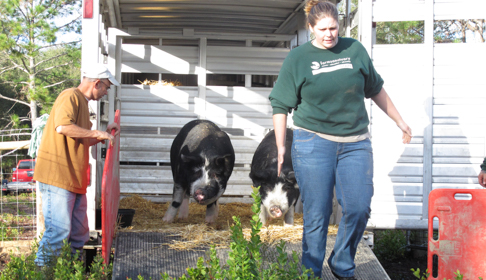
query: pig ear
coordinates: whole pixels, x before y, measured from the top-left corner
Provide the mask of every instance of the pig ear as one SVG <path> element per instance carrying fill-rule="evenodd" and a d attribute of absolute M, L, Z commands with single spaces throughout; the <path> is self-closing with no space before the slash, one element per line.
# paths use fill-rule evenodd
<path fill-rule="evenodd" d="M 215 160 L 216 165 L 219 166 L 224 167 L 224 172 L 225 176 L 230 176 L 232 172 L 233 168 L 233 164 L 231 161 L 230 163 L 232 156 L 234 161 L 234 159 L 233 154 L 226 154 L 226 155 L 218 157 Z"/>
<path fill-rule="evenodd" d="M 227 154 L 223 156 L 221 156 L 216 158 L 215 161 L 216 165 L 221 166 L 225 166 L 227 160 L 229 160 L 232 155 L 233 154 Z"/>
<path fill-rule="evenodd" d="M 252 172 L 250 173 L 250 177 L 252 180 L 257 181 L 261 180 L 262 181 L 266 179 L 264 178 L 268 178 L 272 175 L 270 173 L 265 170 L 256 169 Z"/>
<path fill-rule="evenodd" d="M 293 171 L 289 171 L 285 177 L 285 181 L 286 180 L 292 183 L 296 183 L 295 172 Z"/>
<path fill-rule="evenodd" d="M 193 156 L 189 156 L 187 155 L 181 154 L 181 160 L 186 163 L 191 162 L 195 162 L 201 159 L 199 158 L 201 157 Z"/>

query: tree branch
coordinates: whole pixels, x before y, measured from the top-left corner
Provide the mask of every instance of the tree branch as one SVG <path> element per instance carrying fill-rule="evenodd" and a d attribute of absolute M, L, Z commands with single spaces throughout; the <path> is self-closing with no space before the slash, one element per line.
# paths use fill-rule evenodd
<path fill-rule="evenodd" d="M 57 85 L 61 84 L 65 82 L 73 80 L 74 79 L 65 79 L 65 80 L 58 82 L 57 83 L 45 86 L 42 88 L 48 88 L 53 87 Z"/>
<path fill-rule="evenodd" d="M 35 73 L 34 74 L 34 75 L 38 75 L 40 73 L 50 70 L 65 66 L 70 64 L 70 62 L 66 62 L 66 63 L 58 65 L 53 66 L 51 67 L 45 68 Z"/>
<path fill-rule="evenodd" d="M 5 72 L 12 70 L 16 68 L 18 68 L 18 66 L 15 66 L 15 65 L 11 67 L 7 67 L 0 69 L 0 75 L 1 75 Z"/>
<path fill-rule="evenodd" d="M 57 27 L 59 29 L 65 28 L 66 27 L 74 23 L 76 23 L 77 20 L 81 18 L 81 15 L 78 16 L 78 17 L 70 22 L 65 24 L 65 25 Z"/>
<path fill-rule="evenodd" d="M 34 65 L 35 69 L 36 68 L 41 64 L 47 62 L 51 60 L 56 59 L 69 53 L 67 52 L 63 52 L 65 53 L 62 53 L 53 57 L 51 57 L 47 59 L 41 61 Z"/>
<path fill-rule="evenodd" d="M 23 101 L 16 99 L 4 96 L 5 95 L 0 94 L 0 98 L 4 99 L 18 103 L 26 105 L 30 107 L 30 104 L 24 101 Z"/>
<path fill-rule="evenodd" d="M 70 44 L 77 43 L 81 42 L 83 40 L 79 40 L 75 41 L 67 42 L 64 43 L 54 44 L 46 46 L 43 46 L 36 49 L 35 51 L 39 51 L 39 50 L 52 47 L 68 45 Z"/>

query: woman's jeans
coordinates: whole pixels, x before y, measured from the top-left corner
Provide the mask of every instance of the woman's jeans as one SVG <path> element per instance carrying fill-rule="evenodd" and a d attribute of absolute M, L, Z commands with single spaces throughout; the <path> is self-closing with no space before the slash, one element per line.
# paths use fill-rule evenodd
<path fill-rule="evenodd" d="M 44 218 L 45 230 L 39 245 L 37 256 L 35 263 L 39 266 L 44 266 L 55 256 L 59 256 L 64 240 L 70 243 L 72 253 L 74 254 L 77 250 L 82 250 L 83 246 L 89 239 L 89 230 L 87 214 L 87 199 L 85 194 L 78 194 L 50 185 L 39 182 L 39 189 L 42 195 L 42 207 Z"/>
<path fill-rule="evenodd" d="M 371 143 L 369 139 L 351 143 L 340 143 L 327 140 L 313 133 L 300 129 L 295 129 L 293 133 L 292 156 L 293 165 L 303 204 L 304 219 L 302 264 L 308 269 L 312 268 L 316 276 L 321 277 L 326 245 L 329 221 L 332 211 L 333 189 L 335 189 L 337 199 L 343 210 L 343 214 L 339 227 L 334 248 L 328 260 L 329 266 L 333 272 L 342 277 L 350 277 L 354 275 L 355 265 L 354 260 L 357 248 L 366 227 L 370 214 L 370 205 L 373 194 L 373 160 Z"/>

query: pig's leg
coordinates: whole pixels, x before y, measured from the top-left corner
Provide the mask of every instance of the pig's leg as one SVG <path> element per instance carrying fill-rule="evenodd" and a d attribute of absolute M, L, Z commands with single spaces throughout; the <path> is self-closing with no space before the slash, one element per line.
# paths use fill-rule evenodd
<path fill-rule="evenodd" d="M 260 215 L 259 213 L 260 220 L 264 227 L 268 225 L 268 211 L 265 205 L 263 204 L 261 204 Z"/>
<path fill-rule="evenodd" d="M 188 218 L 189 210 L 189 198 L 188 196 L 184 196 L 181 206 L 180 205 L 179 216 L 178 214 L 179 219 L 186 219 Z"/>
<path fill-rule="evenodd" d="M 165 222 L 171 223 L 176 215 L 179 208 L 180 207 L 183 200 L 184 195 L 184 191 L 181 185 L 177 184 L 174 184 L 174 186 L 173 199 L 171 204 L 165 214 L 163 220 Z"/>
<path fill-rule="evenodd" d="M 207 205 L 206 216 L 205 222 L 210 224 L 215 222 L 218 216 L 219 208 L 219 206 L 217 200 L 216 201 L 212 203 Z"/>
<path fill-rule="evenodd" d="M 295 208 L 293 204 L 288 210 L 284 217 L 284 226 L 293 226 L 294 224 L 294 212 Z"/>

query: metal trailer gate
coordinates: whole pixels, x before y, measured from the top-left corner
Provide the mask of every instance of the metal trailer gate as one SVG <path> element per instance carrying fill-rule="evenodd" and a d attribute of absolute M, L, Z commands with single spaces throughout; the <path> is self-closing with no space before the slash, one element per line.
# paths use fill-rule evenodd
<path fill-rule="evenodd" d="M 372 203 L 372 212 L 369 224 L 370 228 L 381 228 L 426 229 L 428 216 L 428 195 L 433 188 L 459 188 L 468 189 L 481 188 L 477 182 L 477 175 L 480 170 L 479 165 L 486 154 L 486 119 L 483 114 L 486 103 L 486 81 L 483 76 L 486 63 L 486 43 L 434 43 L 434 22 L 438 20 L 465 19 L 486 19 L 486 3 L 481 0 L 409 0 L 405 1 L 369 0 L 361 0 L 360 7 L 361 40 L 371 55 L 375 66 L 385 82 L 385 88 L 404 119 L 412 129 L 414 137 L 410 145 L 401 144 L 401 133 L 379 108 L 371 105 L 371 130 L 374 153 L 375 171 L 374 181 L 375 191 Z M 375 43 L 373 23 L 389 21 L 424 21 L 424 40 L 423 44 L 380 45 Z"/>

